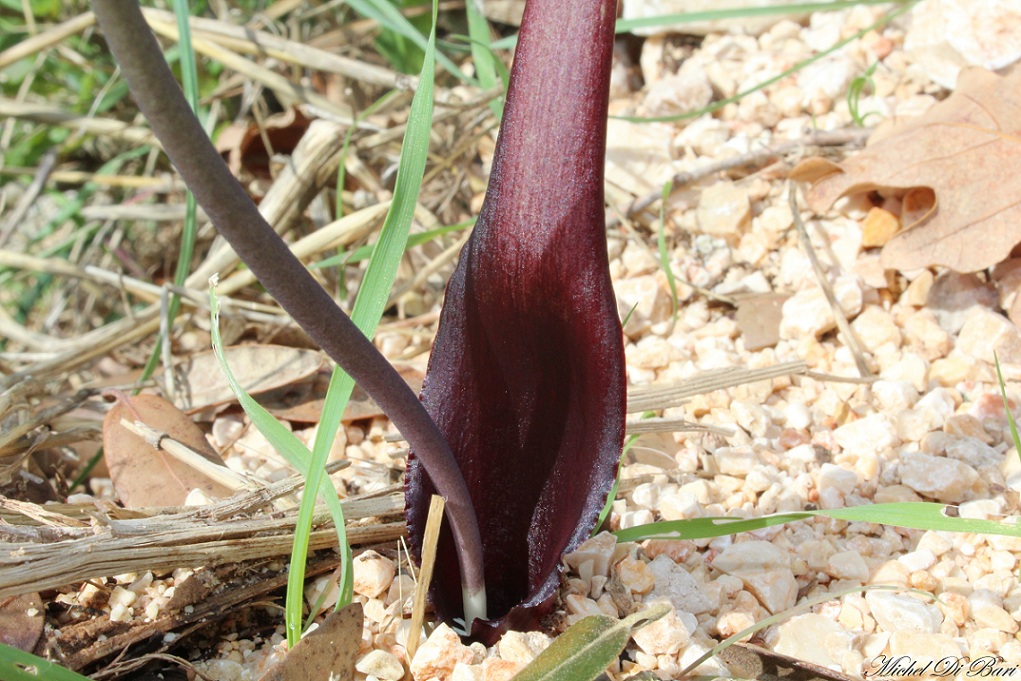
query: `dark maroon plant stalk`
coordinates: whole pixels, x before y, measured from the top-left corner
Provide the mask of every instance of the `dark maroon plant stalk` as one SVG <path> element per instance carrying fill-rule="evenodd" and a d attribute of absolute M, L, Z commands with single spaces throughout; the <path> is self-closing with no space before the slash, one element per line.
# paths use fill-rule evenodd
<path fill-rule="evenodd" d="M 465 484 L 442 435 L 405 382 L 304 268 L 263 217 L 217 153 L 186 102 L 135 0 L 92 0 L 95 14 L 133 95 L 169 157 L 212 222 L 273 297 L 312 339 L 374 398 L 417 451 L 446 500 L 447 516 L 456 535 L 466 592 L 484 595 L 479 532 Z"/>
<path fill-rule="evenodd" d="M 603 177 L 608 96 L 616 0 L 530 0 L 526 5 L 489 187 L 479 220 L 451 279 L 421 398 L 453 450 L 470 490 L 480 525 L 491 622 L 475 621 L 473 636 L 491 644 L 505 628 L 534 628 L 549 609 L 558 586 L 560 558 L 589 535 L 616 475 L 624 434 L 626 383 L 622 333 L 609 275 L 604 226 Z M 439 614 L 449 620 L 463 613 L 454 539 L 446 529 L 441 535 L 432 599 Z M 435 486 L 427 465 L 413 448 L 407 479 L 407 518 L 414 552 L 420 551 L 429 497 Z"/>

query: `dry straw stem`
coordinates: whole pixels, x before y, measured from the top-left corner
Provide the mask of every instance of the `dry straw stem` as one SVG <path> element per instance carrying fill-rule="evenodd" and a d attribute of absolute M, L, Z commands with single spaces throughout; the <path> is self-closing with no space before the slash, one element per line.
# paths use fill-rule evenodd
<path fill-rule="evenodd" d="M 806 226 L 801 218 L 796 198 L 796 190 L 793 182 L 789 189 L 789 204 L 793 220 L 799 235 L 799 239 L 804 247 L 828 303 L 832 310 L 836 324 L 854 358 L 857 370 L 862 378 L 870 378 L 872 374 L 868 367 L 859 339 L 847 320 L 847 316 L 837 300 L 831 285 L 813 247 Z"/>
<path fill-rule="evenodd" d="M 807 363 L 801 360 L 755 369 L 747 369 L 740 367 L 732 367 L 702 372 L 681 383 L 665 385 L 652 385 L 632 387 L 629 391 L 627 410 L 630 414 L 662 409 L 678 405 L 688 398 L 718 390 L 783 376 L 807 373 Z"/>
<path fill-rule="evenodd" d="M 430 500 L 424 539 L 421 564 L 417 580 L 409 632 L 406 646 L 408 654 L 408 659 L 412 659 L 417 651 L 425 616 L 427 595 L 429 590 L 435 565 L 437 544 L 443 517 L 443 512 L 445 503 L 443 497 L 434 494 Z"/>
<path fill-rule="evenodd" d="M 0 96 L 0 119 L 19 119 L 32 121 L 47 125 L 70 128 L 80 132 L 122 140 L 136 146 L 149 145 L 160 147 L 158 142 L 150 129 L 131 125 L 120 121 L 90 116 L 84 116 L 45 104 L 19 101 Z"/>
<path fill-rule="evenodd" d="M 265 32 L 217 20 L 191 16 L 190 21 L 193 37 L 202 37 L 238 52 L 254 55 L 270 57 L 284 63 L 322 72 L 337 74 L 369 84 L 392 88 L 414 90 L 418 78 L 397 73 L 389 69 L 342 56 L 314 47 Z M 176 19 L 171 12 L 153 9 L 142 9 L 147 21 L 157 32 L 176 25 Z M 173 37 L 177 39 L 175 30 Z"/>
<path fill-rule="evenodd" d="M 257 558 L 289 555 L 297 511 L 248 517 L 252 510 L 270 503 L 281 493 L 290 493 L 297 485 L 291 480 L 211 505 L 165 515 L 166 509 L 129 511 L 134 518 L 118 519 L 91 506 L 77 506 L 77 518 L 35 505 L 0 498 L 0 516 L 8 523 L 0 528 L 7 549 L 0 558 L 0 598 L 133 571 L 167 571 L 180 567 L 215 566 Z M 404 521 L 351 524 L 355 520 L 395 518 L 403 509 L 403 495 L 392 487 L 385 496 L 354 497 L 341 502 L 348 522 L 347 535 L 352 544 L 387 542 L 404 535 Z M 324 508 L 317 513 L 310 541 L 310 549 L 324 549 L 336 546 L 336 533 Z M 85 516 L 91 516 L 89 524 L 81 522 Z"/>
<path fill-rule="evenodd" d="M 260 214 L 279 232 L 284 232 L 301 213 L 335 167 L 342 143 L 342 126 L 325 121 L 315 121 L 259 205 Z M 33 363 L 3 380 L 2 384 L 8 386 L 30 375 L 40 377 L 71 371 L 124 345 L 140 341 L 158 331 L 160 308 L 157 303 L 128 317 L 118 320 L 75 339 L 73 348 L 62 350 L 55 356 Z M 231 248 L 222 242 L 186 281 L 186 289 L 202 290 L 213 273 L 223 273 L 236 266 L 239 260 Z M 334 224 L 339 233 L 349 229 L 357 235 L 368 216 L 379 216 L 374 206 L 359 219 L 356 213 Z M 253 281 L 247 274 L 235 279 L 225 277 L 221 289 L 226 296 Z"/>
<path fill-rule="evenodd" d="M 723 172 L 748 166 L 758 166 L 791 152 L 811 147 L 850 146 L 863 146 L 874 128 L 855 127 L 832 131 L 818 130 L 811 130 L 799 139 L 788 141 L 769 147 L 753 150 L 746 153 L 705 164 L 694 170 L 675 174 L 672 179 L 672 192 L 676 193 L 688 185 Z M 661 198 L 662 192 L 658 190 L 636 200 L 627 208 L 626 216 L 631 217 L 649 207 Z"/>

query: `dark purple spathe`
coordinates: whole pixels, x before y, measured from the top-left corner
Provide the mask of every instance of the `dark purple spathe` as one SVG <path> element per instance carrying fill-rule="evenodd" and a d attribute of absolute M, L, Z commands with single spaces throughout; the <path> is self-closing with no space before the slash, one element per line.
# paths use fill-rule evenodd
<path fill-rule="evenodd" d="M 490 643 L 506 628 L 535 628 L 558 589 L 560 557 L 588 536 L 615 478 L 624 434 L 626 387 L 622 333 L 608 270 L 604 224 L 603 177 L 609 78 L 616 0 L 529 0 L 525 11 L 490 184 L 476 229 L 463 251 L 450 283 L 421 399 L 444 434 L 465 477 L 481 527 L 490 622 L 476 624 L 473 636 Z M 446 525 L 442 534 L 432 596 L 437 611 L 445 620 L 462 615 L 461 584 L 453 542 Z M 414 552 L 419 552 L 432 485 L 413 453 L 409 463 L 407 518 Z"/>

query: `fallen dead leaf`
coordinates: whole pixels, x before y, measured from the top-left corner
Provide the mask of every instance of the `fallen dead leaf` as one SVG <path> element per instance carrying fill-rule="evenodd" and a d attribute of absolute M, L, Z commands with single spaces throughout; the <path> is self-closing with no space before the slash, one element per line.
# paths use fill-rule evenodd
<path fill-rule="evenodd" d="M 122 419 L 132 422 L 139 420 L 156 431 L 164 433 L 193 450 L 212 463 L 223 465 L 222 461 L 206 440 L 204 433 L 189 417 L 168 401 L 156 395 L 139 395 L 130 398 L 130 407 L 123 402 L 117 403 L 106 415 L 103 426 L 104 457 L 114 486 L 124 506 L 130 508 L 182 505 L 191 489 L 200 488 L 209 498 L 224 498 L 230 496 L 231 491 L 163 451 L 158 451 L 144 439 L 123 426 Z"/>
<path fill-rule="evenodd" d="M 226 348 L 224 353 L 228 364 L 239 383 L 249 394 L 263 393 L 296 383 L 311 376 L 324 365 L 323 355 L 320 351 L 274 345 L 242 345 Z M 212 406 L 233 402 L 235 398 L 214 354 L 210 351 L 191 356 L 181 361 L 175 368 L 180 376 L 177 382 L 179 388 L 175 397 L 175 405 L 190 414 Z"/>
<path fill-rule="evenodd" d="M 809 206 L 822 213 L 840 197 L 869 191 L 900 190 L 904 192 L 903 230 L 884 247 L 881 261 L 887 269 L 912 270 L 942 264 L 962 273 L 983 270 L 1004 260 L 1021 240 L 1021 136 L 1021 68 L 1004 77 L 980 68 L 962 71 L 956 92 L 921 116 L 896 127 L 880 139 L 875 133 L 867 149 L 837 166 L 810 158 L 792 172 L 794 178 L 816 178 L 807 196 Z"/>
<path fill-rule="evenodd" d="M 38 593 L 31 593 L 11 598 L 0 603 L 0 643 L 29 652 L 34 650 L 44 630 L 44 608 L 42 600 Z"/>
<path fill-rule="evenodd" d="M 318 423 L 321 418 L 325 397 L 330 381 L 330 372 L 322 371 L 313 380 L 290 386 L 260 396 L 260 403 L 272 414 L 279 419 L 297 423 Z M 374 418 L 384 415 L 377 403 L 356 385 L 342 417 L 344 423 L 358 420 Z M 395 364 L 394 367 L 416 394 L 422 390 L 423 374 L 420 368 L 409 364 Z"/>
<path fill-rule="evenodd" d="M 273 154 L 291 155 L 311 123 L 298 109 L 292 108 L 280 113 L 269 116 L 263 121 L 262 129 L 255 123 L 235 123 L 225 128 L 217 138 L 216 149 L 225 157 L 233 174 L 240 175 L 243 169 L 260 179 L 270 179 L 270 159 Z"/>
<path fill-rule="evenodd" d="M 309 679 L 332 679 L 336 681 L 349 681 L 354 679 L 356 658 L 359 652 L 363 623 L 362 606 L 357 603 L 352 603 L 339 611 L 328 614 L 316 630 L 306 635 L 290 650 L 282 661 L 271 668 L 261 677 L 260 681 L 305 681 Z"/>

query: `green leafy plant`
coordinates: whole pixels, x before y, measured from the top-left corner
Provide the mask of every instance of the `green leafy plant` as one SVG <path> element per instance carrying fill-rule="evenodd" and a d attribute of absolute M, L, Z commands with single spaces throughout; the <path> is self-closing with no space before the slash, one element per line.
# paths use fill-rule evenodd
<path fill-rule="evenodd" d="M 870 116 L 879 116 L 877 112 L 868 112 L 862 115 L 860 111 L 860 100 L 862 95 L 866 88 L 873 91 L 875 85 L 872 76 L 880 62 L 875 62 L 870 66 L 860 75 L 852 79 L 848 89 L 847 98 L 847 102 L 852 119 L 857 126 L 865 127 L 866 121 Z"/>

